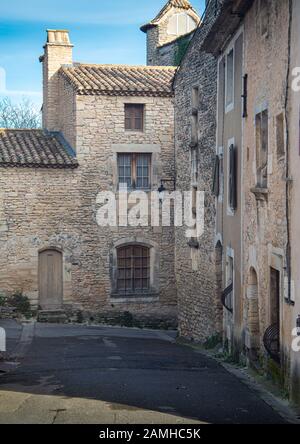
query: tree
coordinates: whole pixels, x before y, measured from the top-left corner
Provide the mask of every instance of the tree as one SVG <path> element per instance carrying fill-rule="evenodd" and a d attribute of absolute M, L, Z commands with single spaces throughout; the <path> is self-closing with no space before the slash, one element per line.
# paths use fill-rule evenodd
<path fill-rule="evenodd" d="M 10 98 L 6 97 L 0 100 L 0 128 L 23 129 L 32 129 L 41 127 L 41 113 L 30 100 L 23 98 L 20 102 L 16 104 L 12 102 Z"/>

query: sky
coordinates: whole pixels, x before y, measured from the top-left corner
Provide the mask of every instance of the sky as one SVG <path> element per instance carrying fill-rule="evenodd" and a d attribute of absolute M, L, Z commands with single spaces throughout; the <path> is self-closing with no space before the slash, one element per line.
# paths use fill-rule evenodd
<path fill-rule="evenodd" d="M 24 97 L 29 99 L 39 107 L 42 102 L 42 91 L 41 66 L 38 59 L 43 52 L 43 46 L 46 40 L 46 29 L 69 29 L 71 41 L 74 45 L 74 61 L 93 63 L 145 64 L 146 58 L 146 35 L 140 31 L 139 27 L 154 18 L 168 0 L 28 0 L 6 0 L 1 2 L 0 23 L 0 97 L 9 96 L 14 101 L 19 101 Z M 192 0 L 192 4 L 199 13 L 203 12 L 205 0 Z"/>

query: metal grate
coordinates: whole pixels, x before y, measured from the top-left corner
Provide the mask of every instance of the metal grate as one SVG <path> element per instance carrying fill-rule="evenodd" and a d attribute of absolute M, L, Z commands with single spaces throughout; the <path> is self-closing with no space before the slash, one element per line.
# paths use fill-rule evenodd
<path fill-rule="evenodd" d="M 280 358 L 280 333 L 279 326 L 278 324 L 274 324 L 267 328 L 267 329 L 264 335 L 263 340 L 264 345 L 266 350 L 271 358 L 276 362 L 280 364 L 281 359 Z"/>
<path fill-rule="evenodd" d="M 232 302 L 233 284 L 232 282 L 223 292 L 221 298 L 222 303 L 225 308 L 231 313 L 233 313 Z"/>

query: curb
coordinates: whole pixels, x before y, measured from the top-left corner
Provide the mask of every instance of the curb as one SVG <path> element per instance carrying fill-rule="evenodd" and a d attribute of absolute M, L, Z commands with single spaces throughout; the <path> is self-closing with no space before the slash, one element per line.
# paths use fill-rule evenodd
<path fill-rule="evenodd" d="M 219 363 L 222 367 L 241 381 L 251 390 L 256 393 L 259 398 L 261 399 L 268 405 L 289 424 L 300 424 L 300 420 L 299 416 L 296 411 L 292 408 L 289 402 L 272 393 L 261 383 L 254 378 L 249 372 L 248 367 L 239 368 L 231 364 L 223 362 L 221 359 L 217 358 L 208 351 L 207 351 L 198 348 L 198 352 L 210 358 Z"/>
<path fill-rule="evenodd" d="M 35 327 L 35 321 L 30 323 L 23 324 L 21 336 L 19 342 L 16 346 L 12 353 L 10 353 L 6 360 L 0 363 L 0 374 L 6 374 L 11 371 L 15 370 L 19 365 L 19 361 L 25 356 L 31 344 L 34 337 Z"/>

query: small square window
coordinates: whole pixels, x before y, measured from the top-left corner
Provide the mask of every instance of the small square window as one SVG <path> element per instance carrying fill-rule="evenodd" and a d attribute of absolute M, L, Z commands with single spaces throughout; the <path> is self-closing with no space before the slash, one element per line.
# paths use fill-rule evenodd
<path fill-rule="evenodd" d="M 125 130 L 128 131 L 143 131 L 144 127 L 144 105 L 142 104 L 125 104 Z"/>

